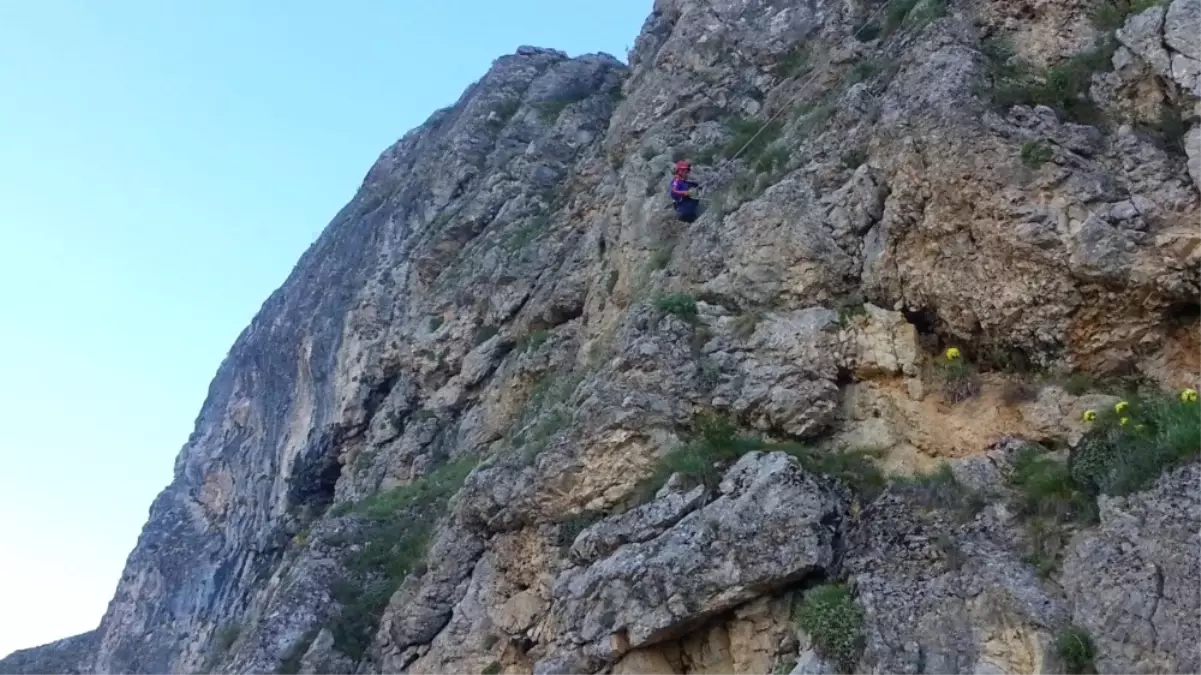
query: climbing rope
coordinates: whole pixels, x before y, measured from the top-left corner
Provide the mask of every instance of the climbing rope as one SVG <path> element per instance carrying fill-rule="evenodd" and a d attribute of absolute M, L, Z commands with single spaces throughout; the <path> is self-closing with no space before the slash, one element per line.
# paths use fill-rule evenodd
<path fill-rule="evenodd" d="M 805 93 L 807 88 L 817 77 L 818 73 L 814 71 L 808 81 L 804 83 L 792 97 L 761 125 L 754 135 L 743 144 L 734 154 L 727 158 L 713 170 L 718 177 L 710 184 L 720 184 L 722 170 L 737 159 L 755 140 L 782 112 L 791 108 L 794 103 Z M 886 1 L 878 7 L 860 26 L 851 36 L 857 39 L 861 31 L 869 25 L 889 6 Z M 711 187 L 706 184 L 706 188 Z"/>

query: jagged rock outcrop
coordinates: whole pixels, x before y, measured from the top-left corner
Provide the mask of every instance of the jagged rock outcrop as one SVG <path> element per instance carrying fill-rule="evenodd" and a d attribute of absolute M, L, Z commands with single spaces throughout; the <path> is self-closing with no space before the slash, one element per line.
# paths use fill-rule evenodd
<path fill-rule="evenodd" d="M 569 648 L 581 652 L 588 661 L 613 662 L 627 651 L 678 636 L 711 617 L 810 576 L 822 576 L 835 560 L 835 545 L 846 506 L 837 494 L 800 469 L 793 459 L 783 453 L 744 455 L 726 474 L 717 499 L 690 514 L 653 539 L 627 543 L 602 559 L 563 571 L 554 582 L 550 612 Z M 555 653 L 535 665 L 535 672 L 558 672 L 563 658 Z"/>
<path fill-rule="evenodd" d="M 1194 463 L 1165 475 L 1148 491 L 1124 497 L 1100 499 L 1100 525 L 1097 530 L 1079 534 L 1064 560 L 1063 583 L 1075 621 L 1087 629 L 1098 643 L 1098 668 L 1103 672 L 1149 673 L 1158 672 L 1196 672 L 1201 669 L 1201 618 L 1196 610 L 1201 604 L 1201 532 L 1197 527 L 1201 521 L 1201 467 Z"/>
<path fill-rule="evenodd" d="M 1134 374 L 1163 387 L 1201 386 L 1201 136 L 1197 0 L 1173 0 L 1101 23 L 1082 2 L 657 0 L 628 62 L 523 46 L 380 156 L 355 194 L 230 349 L 97 631 L 2 659 L 0 672 L 615 672 L 828 672 L 835 667 L 792 615 L 820 576 L 847 582 L 864 612 L 861 669 L 877 672 L 1039 672 L 1062 667 L 1052 641 L 1069 622 L 1093 633 L 1100 672 L 1200 668 L 1187 588 L 1198 586 L 1195 466 L 1179 470 L 1149 491 L 1101 503 L 1101 523 L 1076 533 L 1060 573 L 1043 577 L 1029 559 L 1005 474 L 1022 439 L 1074 446 L 1086 432 L 1083 411 L 1109 409 L 1119 398 L 1070 386 L 1056 373 Z M 812 458 L 866 445 L 884 451 L 879 466 L 904 474 L 953 458 L 956 480 L 988 496 L 967 515 L 911 490 L 853 491 L 846 466 Z M 698 419 L 723 414 L 743 433 L 793 443 L 791 450 L 720 457 L 668 454 L 704 434 Z M 665 171 L 675 155 L 693 157 L 708 201 L 699 220 L 685 227 L 667 209 Z M 725 477 L 716 486 L 644 485 L 666 465 Z M 962 348 L 968 376 L 951 392 L 939 352 L 950 344 Z M 1130 582 L 1140 595 L 1117 598 Z"/>
<path fill-rule="evenodd" d="M 96 647 L 96 632 L 89 632 L 60 640 L 34 648 L 18 650 L 7 656 L 1 662 L 5 672 L 23 675 L 27 674 L 58 673 L 73 675 L 92 672 L 86 668 Z"/>

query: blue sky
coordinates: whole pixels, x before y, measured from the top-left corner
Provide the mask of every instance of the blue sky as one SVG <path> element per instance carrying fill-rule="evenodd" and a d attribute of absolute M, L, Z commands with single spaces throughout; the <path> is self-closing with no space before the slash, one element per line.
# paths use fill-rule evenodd
<path fill-rule="evenodd" d="M 0 576 L 0 654 L 92 629 L 102 616 L 155 495 L 169 481 L 175 456 L 190 432 L 212 375 L 234 339 L 337 210 L 349 199 L 377 154 L 483 74 L 493 59 L 525 43 L 562 49 L 572 55 L 603 50 L 624 59 L 653 0 L 577 3 L 524 0 L 351 1 L 209 0 L 205 2 L 13 0 L 0 6 L 0 349 L 0 540 L 6 573 Z"/>

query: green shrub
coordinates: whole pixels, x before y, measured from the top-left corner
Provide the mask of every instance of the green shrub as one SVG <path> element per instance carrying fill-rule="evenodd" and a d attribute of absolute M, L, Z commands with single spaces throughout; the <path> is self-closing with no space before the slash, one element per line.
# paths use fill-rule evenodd
<path fill-rule="evenodd" d="M 1035 566 L 1044 578 L 1057 569 L 1075 525 L 1092 525 L 1097 519 L 1097 501 L 1072 475 L 1067 465 L 1046 455 L 1046 448 L 1030 444 L 1018 451 L 1011 468 L 1009 483 L 1017 490 L 1016 511 L 1025 523 L 1028 536 L 1027 562 Z"/>
<path fill-rule="evenodd" d="M 773 145 L 768 149 L 763 151 L 758 157 L 754 164 L 755 172 L 772 174 L 784 169 L 787 165 L 790 156 L 787 148 L 778 143 Z"/>
<path fill-rule="evenodd" d="M 869 60 L 857 62 L 848 73 L 846 80 L 848 84 L 853 84 L 865 81 L 871 78 L 881 71 L 881 67 L 877 62 Z"/>
<path fill-rule="evenodd" d="M 444 321 L 442 317 L 437 315 L 429 316 L 428 323 L 428 329 L 431 331 L 435 331 L 443 325 Z"/>
<path fill-rule="evenodd" d="M 1053 158 L 1053 152 L 1051 148 L 1045 144 L 1035 141 L 1024 141 L 1021 147 L 1020 155 L 1024 164 L 1033 168 L 1041 167 L 1045 163 Z"/>
<path fill-rule="evenodd" d="M 691 320 L 698 316 L 698 310 L 694 296 L 682 293 L 676 293 L 660 298 L 656 303 L 656 307 L 662 312 L 678 316 L 687 320 Z"/>
<path fill-rule="evenodd" d="M 580 533 L 592 525 L 605 518 L 607 514 L 599 511 L 591 511 L 570 517 L 565 520 L 560 521 L 557 540 L 562 552 L 566 553 Z"/>
<path fill-rule="evenodd" d="M 1185 121 L 1185 117 L 1177 106 L 1166 103 L 1161 109 L 1157 121 L 1149 127 L 1156 133 L 1160 146 L 1167 152 L 1181 156 L 1187 156 L 1185 145 L 1185 138 L 1188 130 L 1188 126 Z"/>
<path fill-rule="evenodd" d="M 1012 63 L 1012 57 L 1007 57 L 1003 64 L 995 60 L 1001 54 L 985 52 L 992 60 L 994 84 L 987 97 L 1002 110 L 1018 104 L 1033 106 L 1046 105 L 1069 121 L 1095 125 L 1102 121 L 1100 111 L 1089 97 L 1092 75 L 1109 69 L 1117 43 L 1112 37 L 1106 37 L 1098 45 L 1068 58 L 1040 74 L 1025 66 Z"/>
<path fill-rule="evenodd" d="M 871 501 L 883 491 L 887 484 L 887 480 L 877 467 L 874 460 L 883 456 L 884 450 L 872 448 L 862 448 L 824 451 L 797 444 L 779 444 L 765 449 L 777 449 L 787 452 L 798 459 L 801 465 L 810 472 L 839 479 L 866 501 Z"/>
<path fill-rule="evenodd" d="M 1161 393 L 1145 396 L 1133 396 L 1127 401 L 1128 407 L 1121 415 L 1110 409 L 1101 411 L 1074 451 L 1071 464 L 1071 476 L 1085 489 L 1093 493 L 1121 495 L 1147 488 L 1164 472 L 1195 458 L 1201 453 L 1201 408 L 1195 403 L 1185 403 Z"/>
<path fill-rule="evenodd" d="M 686 486 L 704 485 L 711 489 L 717 486 L 727 464 L 752 451 L 774 452 L 781 451 L 793 456 L 806 471 L 839 479 L 850 488 L 870 500 L 882 490 L 886 482 L 872 460 L 881 455 L 881 451 L 873 449 L 837 450 L 820 450 L 799 444 L 770 442 L 759 437 L 738 434 L 736 426 L 727 418 L 712 414 L 698 416 L 696 437 L 665 455 L 657 464 L 653 473 L 638 486 L 637 502 L 647 502 L 666 482 L 673 474 L 678 473 Z"/>
<path fill-rule="evenodd" d="M 762 151 L 775 141 L 780 135 L 782 131 L 782 125 L 775 120 L 765 123 L 755 119 L 739 119 L 729 120 L 726 124 L 730 137 L 722 148 L 721 153 L 724 158 L 732 158 L 740 152 L 750 162 L 754 162 Z"/>
<path fill-rule="evenodd" d="M 540 214 L 529 219 L 507 236 L 503 244 L 504 248 L 511 253 L 521 250 L 531 243 L 549 227 L 549 217 L 544 214 Z"/>
<path fill-rule="evenodd" d="M 854 601 L 848 589 L 839 584 L 825 584 L 805 592 L 797 612 L 797 623 L 811 638 L 817 652 L 844 673 L 854 672 L 864 645 L 862 611 Z"/>
<path fill-rule="evenodd" d="M 837 113 L 837 106 L 831 102 L 823 102 L 813 105 L 798 107 L 797 113 L 798 121 L 798 129 L 807 133 L 819 128 L 832 118 Z"/>
<path fill-rule="evenodd" d="M 864 303 L 848 299 L 837 307 L 838 319 L 839 326 L 845 327 L 849 326 L 857 316 L 867 316 L 867 310 Z"/>
<path fill-rule="evenodd" d="M 475 465 L 473 458 L 445 464 L 408 485 L 373 495 L 345 509 L 357 515 L 363 526 L 361 548 L 350 556 L 346 563 L 347 575 L 333 583 L 332 593 L 342 608 L 328 623 L 336 649 L 356 661 L 361 659 L 372 640 L 380 618 L 390 599 L 407 575 L 417 569 L 424 559 L 429 538 L 446 502 L 454 495 Z"/>
<path fill-rule="evenodd" d="M 527 462 L 532 460 L 544 449 L 551 438 L 570 423 L 572 407 L 568 403 L 583 378 L 578 375 L 555 375 L 547 374 L 537 381 L 525 403 L 518 420 L 511 429 L 510 446 L 514 449 L 523 449 L 523 457 Z"/>
<path fill-rule="evenodd" d="M 966 359 L 961 357 L 954 359 L 938 358 L 932 362 L 931 367 L 932 373 L 936 382 L 939 386 L 944 400 L 951 404 L 955 404 L 970 399 L 979 393 L 980 385 L 975 366 Z"/>
<path fill-rule="evenodd" d="M 642 481 L 637 489 L 639 502 L 649 501 L 674 473 L 679 473 L 686 486 L 702 484 L 709 488 L 715 487 L 721 479 L 721 465 L 738 458 L 748 452 L 763 448 L 763 443 L 757 439 L 738 437 L 736 427 L 724 417 L 710 414 L 697 416 L 697 438 L 672 450 L 659 460 L 651 476 Z"/>
<path fill-rule="evenodd" d="M 1095 646 L 1089 634 L 1083 629 L 1076 627 L 1069 627 L 1057 635 L 1055 647 L 1058 655 L 1062 661 L 1068 673 L 1080 675 L 1095 673 Z"/>
<path fill-rule="evenodd" d="M 499 662 L 493 661 L 481 671 L 483 675 L 497 675 L 501 673 L 502 667 Z"/>
<path fill-rule="evenodd" d="M 1087 494 L 1073 478 L 1066 464 L 1046 456 L 1046 449 L 1038 445 L 1030 444 L 1019 450 L 1014 459 L 1009 483 L 1020 490 L 1019 515 L 1047 519 L 1054 523 L 1067 523 L 1071 522 L 1092 523 L 1096 521 L 1097 515 L 1095 501 L 1091 495 Z"/>

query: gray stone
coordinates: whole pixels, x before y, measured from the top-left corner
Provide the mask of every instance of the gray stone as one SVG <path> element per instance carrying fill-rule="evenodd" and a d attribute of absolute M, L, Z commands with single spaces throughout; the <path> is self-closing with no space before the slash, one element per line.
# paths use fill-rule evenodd
<path fill-rule="evenodd" d="M 1070 259 L 1073 271 L 1083 278 L 1091 280 L 1121 281 L 1131 261 L 1129 253 L 1131 247 L 1118 231 L 1099 217 L 1091 216 L 1082 225 L 1072 240 L 1072 255 Z"/>
<path fill-rule="evenodd" d="M 91 662 L 96 646 L 96 631 L 89 632 L 73 636 L 35 647 L 15 651 L 0 659 L 0 673 L 7 675 L 39 675 L 45 673 L 60 673 L 68 675 L 80 675 L 93 672 L 91 668 Z"/>
<path fill-rule="evenodd" d="M 1127 18 L 1126 24 L 1115 32 L 1117 39 L 1139 57 L 1150 65 L 1154 72 L 1162 76 L 1169 77 L 1171 72 L 1170 56 L 1163 45 L 1162 31 L 1166 9 L 1162 6 L 1156 5 Z"/>
<path fill-rule="evenodd" d="M 1096 644 L 1098 673 L 1196 672 L 1201 669 L 1201 621 L 1196 608 L 1201 605 L 1201 538 L 1197 526 L 1201 518 L 1201 465 L 1193 462 L 1162 477 L 1150 490 L 1122 497 L 1100 497 L 1101 525 L 1074 536 L 1063 563 L 1062 585 L 1070 601 L 1073 621 L 1088 632 Z"/>
<path fill-rule="evenodd" d="M 1037 672 L 1037 664 L 1050 657 L 1052 633 L 1066 620 L 1066 612 L 1018 553 L 1017 534 L 1000 514 L 990 507 L 968 523 L 959 524 L 956 513 L 920 508 L 899 495 L 889 494 L 878 500 L 860 517 L 860 526 L 850 533 L 845 567 L 855 588 L 857 602 L 864 608 L 866 647 L 862 664 L 870 664 L 871 672 Z"/>
<path fill-rule="evenodd" d="M 838 672 L 837 668 L 832 664 L 820 657 L 814 650 L 810 649 L 803 652 L 799 657 L 795 666 L 789 673 L 789 675 L 833 675 Z"/>
<path fill-rule="evenodd" d="M 626 544 L 648 541 L 672 526 L 687 514 L 702 504 L 705 493 L 703 486 L 697 486 L 686 492 L 670 493 L 647 504 L 638 507 L 622 515 L 600 521 L 581 532 L 572 544 L 569 555 L 571 560 L 577 564 L 587 564 L 611 553 Z"/>
<path fill-rule="evenodd" d="M 833 562 L 837 523 L 844 515 L 846 504 L 785 454 L 753 452 L 743 456 L 722 478 L 719 499 L 688 515 L 656 539 L 620 546 L 613 554 L 585 568 L 569 568 L 555 581 L 552 611 L 570 634 L 607 651 L 611 634 L 621 633 L 633 649 L 668 638 L 700 619 L 720 613 L 765 592 L 822 572 Z"/>
<path fill-rule="evenodd" d="M 1180 54 L 1173 54 L 1171 60 L 1171 76 L 1177 83 L 1194 97 L 1201 97 L 1201 60 L 1190 58 Z"/>
<path fill-rule="evenodd" d="M 1188 130 L 1185 139 L 1185 146 L 1188 159 L 1187 166 L 1194 185 L 1199 192 L 1201 192 L 1201 125 L 1195 125 Z"/>
<path fill-rule="evenodd" d="M 1163 30 L 1164 40 L 1167 46 L 1194 61 L 1201 61 L 1201 12 L 1201 0 L 1171 0 L 1165 13 Z"/>

